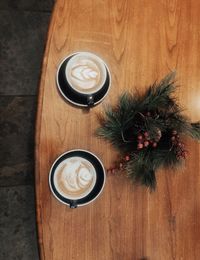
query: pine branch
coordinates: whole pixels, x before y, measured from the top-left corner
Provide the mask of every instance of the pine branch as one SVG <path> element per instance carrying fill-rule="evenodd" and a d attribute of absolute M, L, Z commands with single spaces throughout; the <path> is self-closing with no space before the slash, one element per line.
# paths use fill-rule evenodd
<path fill-rule="evenodd" d="M 126 169 L 127 175 L 133 182 L 134 183 L 139 183 L 148 187 L 152 190 L 155 190 L 156 186 L 156 182 L 155 173 L 153 169 L 149 168 L 149 166 L 142 162 L 139 162 L 133 158 L 127 164 Z"/>
<path fill-rule="evenodd" d="M 151 166 L 155 171 L 159 168 L 174 168 L 174 169 L 178 167 L 182 164 L 182 161 L 177 159 L 177 157 L 173 149 L 167 149 L 169 150 L 163 149 L 158 149 L 151 151 Z"/>
<path fill-rule="evenodd" d="M 132 95 L 129 93 L 125 92 L 119 99 L 119 106 L 118 104 L 116 115 L 121 122 L 123 122 L 122 127 L 124 129 L 128 128 L 130 124 L 130 122 L 132 122 L 138 110 L 139 104 L 139 98 L 137 94 Z"/>
<path fill-rule="evenodd" d="M 165 123 L 168 128 L 172 128 L 177 130 L 180 133 L 187 133 L 189 132 L 191 128 L 191 124 L 189 119 L 185 116 L 181 114 L 182 109 L 180 109 L 175 112 L 171 112 L 167 113 L 165 120 L 166 118 Z"/>
<path fill-rule="evenodd" d="M 184 147 L 184 143 L 180 139 L 180 135 L 188 135 L 195 139 L 200 140 L 200 122 L 192 123 L 186 116 L 182 114 L 183 110 L 172 95 L 177 87 L 174 84 L 175 71 L 167 75 L 159 84 L 155 83 L 146 91 L 144 95 L 125 93 L 119 97 L 119 101 L 117 107 L 107 107 L 104 116 L 99 118 L 101 125 L 96 132 L 97 135 L 111 142 L 119 151 L 123 156 L 127 155 L 131 159 L 125 164 L 127 174 L 134 182 L 138 182 L 155 190 L 156 184 L 155 172 L 161 167 L 170 168 L 175 168 L 181 165 L 187 153 Z"/>
<path fill-rule="evenodd" d="M 199 122 L 191 123 L 190 127 L 191 126 L 188 132 L 188 133 L 190 136 L 191 137 L 195 139 L 200 140 L 200 120 Z"/>
<path fill-rule="evenodd" d="M 173 93 L 175 93 L 174 92 L 176 88 L 174 84 L 175 72 L 173 72 L 169 74 L 158 84 L 154 83 L 152 87 L 151 85 L 142 98 L 141 99 L 141 105 L 142 107 L 146 107 L 149 110 L 157 109 L 158 107 L 167 109 L 173 107 L 175 104 L 174 99 L 169 96 Z"/>

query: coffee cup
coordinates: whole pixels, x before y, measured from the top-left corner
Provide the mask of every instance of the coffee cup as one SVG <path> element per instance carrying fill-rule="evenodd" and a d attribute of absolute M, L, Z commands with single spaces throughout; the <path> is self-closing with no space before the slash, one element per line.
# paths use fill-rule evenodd
<path fill-rule="evenodd" d="M 104 186 L 105 182 L 105 171 L 103 165 L 98 157 L 97 157 L 92 153 L 87 150 L 72 150 L 65 153 L 56 159 L 51 168 L 49 176 L 49 180 L 50 188 L 53 194 L 57 199 L 63 203 L 68 205 L 72 208 L 85 205 L 91 202 L 96 199 L 101 192 Z"/>
<path fill-rule="evenodd" d="M 102 101 L 108 92 L 109 88 L 110 88 L 111 78 L 109 70 L 107 66 L 103 60 L 95 54 L 88 52 L 79 52 L 70 55 L 63 61 L 59 67 L 57 75 L 57 84 L 59 89 L 61 93 L 67 100 L 76 105 L 83 106 L 92 106 L 97 104 Z"/>

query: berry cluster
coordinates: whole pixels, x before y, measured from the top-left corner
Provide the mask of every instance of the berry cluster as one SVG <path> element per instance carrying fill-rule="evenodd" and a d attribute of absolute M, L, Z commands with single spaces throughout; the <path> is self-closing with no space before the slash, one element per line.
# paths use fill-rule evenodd
<path fill-rule="evenodd" d="M 161 137 L 161 132 L 158 128 L 158 138 L 154 139 L 151 139 L 148 132 L 146 132 L 142 133 L 142 132 L 138 134 L 137 139 L 137 149 L 139 150 L 149 146 L 153 146 L 151 147 L 155 148 L 157 147 L 157 143 L 158 143 Z"/>
<path fill-rule="evenodd" d="M 130 162 L 130 157 L 131 156 L 127 155 L 121 160 L 121 162 L 117 164 L 119 165 L 116 165 L 113 167 L 107 169 L 107 172 L 113 174 L 117 173 L 119 171 L 124 170 L 125 166 L 125 165 L 129 160 Z"/>
<path fill-rule="evenodd" d="M 173 129 L 172 134 L 171 140 L 172 142 L 172 146 L 176 155 L 176 157 L 178 160 L 183 159 L 185 159 L 187 154 L 189 153 L 187 152 L 189 151 L 185 150 L 185 146 L 183 142 L 181 140 L 180 142 L 180 137 L 175 129 L 174 131 Z"/>

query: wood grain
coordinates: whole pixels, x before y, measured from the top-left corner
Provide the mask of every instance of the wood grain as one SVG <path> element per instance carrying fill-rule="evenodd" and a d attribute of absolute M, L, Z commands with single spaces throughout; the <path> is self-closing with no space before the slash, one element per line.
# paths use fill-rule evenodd
<path fill-rule="evenodd" d="M 124 176 L 108 176 L 104 192 L 95 202 L 85 207 L 72 210 L 61 204 L 52 196 L 48 184 L 48 176 L 50 167 L 57 156 L 68 150 L 76 148 L 88 149 L 99 156 L 106 167 L 111 166 L 117 155 L 110 145 L 94 136 L 94 131 L 98 125 L 97 114 L 103 112 L 103 106 L 107 103 L 115 103 L 119 94 L 126 89 L 131 91 L 136 88 L 143 92 L 147 86 L 156 80 L 161 78 L 171 70 L 177 69 L 177 81 L 180 86 L 177 93 L 180 103 L 187 109 L 186 114 L 194 120 L 200 119 L 200 54 L 199 50 L 200 42 L 200 21 L 199 17 L 200 7 L 200 2 L 195 0 L 158 0 L 57 0 L 53 11 L 44 58 L 39 92 L 36 134 L 36 182 L 38 234 L 41 260 L 134 260 L 146 258 L 150 260 L 179 260 L 200 259 L 200 146 L 191 140 L 187 142 L 190 153 L 184 168 L 176 173 L 164 171 L 157 172 L 158 183 L 156 192 L 151 193 L 143 187 L 132 186 Z M 93 109 L 88 113 L 65 102 L 58 93 L 55 82 L 55 76 L 57 68 L 61 60 L 70 53 L 81 50 L 94 52 L 105 60 L 111 70 L 112 78 L 112 87 L 104 102 Z"/>

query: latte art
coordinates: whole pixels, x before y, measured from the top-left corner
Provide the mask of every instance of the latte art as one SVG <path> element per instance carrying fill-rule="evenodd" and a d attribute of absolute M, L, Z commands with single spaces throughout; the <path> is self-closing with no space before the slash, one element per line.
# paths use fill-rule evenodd
<path fill-rule="evenodd" d="M 89 89 L 93 87 L 97 84 L 98 84 L 99 78 L 99 72 L 93 68 L 88 65 L 80 65 L 73 68 L 72 67 L 71 74 L 71 79 L 72 81 L 76 81 L 79 85 L 80 86 L 84 89 Z"/>
<path fill-rule="evenodd" d="M 58 166 L 55 176 L 55 185 L 57 190 L 65 197 L 72 199 L 78 199 L 79 197 L 83 197 L 87 195 L 92 189 L 94 186 L 96 178 L 95 170 L 92 164 L 88 161 L 80 157 L 73 157 L 66 160 Z"/>
<path fill-rule="evenodd" d="M 88 170 L 87 165 L 79 161 L 74 161 L 66 163 L 66 164 L 63 169 L 60 173 L 59 183 L 64 191 L 66 189 L 72 193 L 76 193 L 83 189 L 87 188 L 90 184 L 93 176 L 93 174 Z"/>
<path fill-rule="evenodd" d="M 88 94 L 96 92 L 102 87 L 105 82 L 106 76 L 106 69 L 104 63 L 103 65 L 103 61 L 95 55 L 90 53 L 79 53 L 75 55 L 68 61 L 68 63 L 66 67 L 66 76 L 67 80 L 72 88 L 78 92 Z"/>

